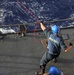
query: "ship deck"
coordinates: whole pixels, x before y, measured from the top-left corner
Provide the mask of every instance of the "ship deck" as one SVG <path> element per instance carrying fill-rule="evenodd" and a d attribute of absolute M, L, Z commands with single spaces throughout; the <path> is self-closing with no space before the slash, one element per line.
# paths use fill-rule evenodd
<path fill-rule="evenodd" d="M 21 37 L 20 39 L 20 36 L 15 34 L 13 35 L 8 35 L 3 39 L 4 40 L 0 39 L 0 71 L 1 75 L 35 75 L 35 72 L 38 71 L 39 71 L 39 63 L 42 56 L 46 50 L 46 48 L 42 45 L 41 40 L 46 38 L 44 34 L 42 33 L 44 32 L 37 32 L 37 35 L 35 36 L 34 37 L 34 33 L 27 33 L 25 37 Z M 59 62 L 55 63 L 51 61 L 51 62 L 47 64 L 46 68 L 46 72 L 47 72 L 50 66 L 55 66 L 62 70 L 64 73 L 64 75 L 74 75 L 74 58 L 73 60 L 74 56 L 74 46 L 73 49 L 70 51 L 66 53 L 63 51 L 62 51 L 60 56 L 58 57 L 58 61 Z M 70 41 L 74 44 L 74 28 L 69 28 L 71 29 L 62 29 L 61 32 L 63 35 L 66 45 L 68 46 L 68 45 Z"/>

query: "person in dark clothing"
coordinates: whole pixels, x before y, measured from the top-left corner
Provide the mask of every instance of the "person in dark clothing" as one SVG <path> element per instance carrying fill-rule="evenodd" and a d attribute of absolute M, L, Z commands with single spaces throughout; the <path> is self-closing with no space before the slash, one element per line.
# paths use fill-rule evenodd
<path fill-rule="evenodd" d="M 40 73 L 38 74 L 43 75 L 45 72 L 45 68 L 48 62 L 52 60 L 57 58 L 57 56 L 58 58 L 61 52 L 61 50 L 65 50 L 63 51 L 68 52 L 70 49 L 71 51 L 72 46 L 73 47 L 72 43 L 70 43 L 69 47 L 66 46 L 62 37 L 58 36 L 60 35 L 60 27 L 56 25 L 54 25 L 51 27 L 51 31 L 50 31 L 44 26 L 43 22 L 39 22 L 40 25 L 42 30 L 45 34 L 47 36 L 48 42 L 48 52 L 47 50 L 41 59 L 40 62 Z"/>
<path fill-rule="evenodd" d="M 48 52 L 48 40 L 47 39 L 43 39 L 42 41 L 41 39 L 41 43 L 44 45 L 42 46 L 46 46 L 45 47 Z M 57 61 L 56 57 L 55 59 L 54 57 L 53 62 L 56 63 Z"/>

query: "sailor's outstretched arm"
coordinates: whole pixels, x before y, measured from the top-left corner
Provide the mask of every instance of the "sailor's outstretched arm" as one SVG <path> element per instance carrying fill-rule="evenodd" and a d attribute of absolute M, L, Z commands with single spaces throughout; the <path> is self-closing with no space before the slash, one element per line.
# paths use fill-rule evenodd
<path fill-rule="evenodd" d="M 73 47 L 73 44 L 71 42 L 65 51 L 66 52 L 70 51 Z"/>
<path fill-rule="evenodd" d="M 41 22 L 39 22 L 40 25 L 42 30 L 44 31 L 46 29 L 45 25 Z"/>

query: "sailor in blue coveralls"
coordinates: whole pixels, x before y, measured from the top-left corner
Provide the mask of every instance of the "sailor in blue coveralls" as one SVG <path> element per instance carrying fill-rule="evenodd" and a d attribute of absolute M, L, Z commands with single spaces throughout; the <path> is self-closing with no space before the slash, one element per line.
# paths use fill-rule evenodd
<path fill-rule="evenodd" d="M 49 72 L 42 74 L 45 75 L 63 75 L 63 71 L 59 70 L 57 67 L 53 66 L 51 66 L 48 71 Z"/>
<path fill-rule="evenodd" d="M 69 52 L 67 51 L 71 50 L 72 46 L 73 47 L 71 42 L 68 48 L 67 46 L 66 46 L 62 38 L 62 37 L 59 36 L 60 32 L 60 30 L 59 26 L 55 25 L 51 27 L 51 31 L 48 31 L 48 30 L 41 21 L 40 23 L 39 21 L 39 23 L 41 27 L 41 28 L 47 37 L 48 41 L 48 51 L 46 52 L 45 53 L 40 61 L 40 74 L 43 75 L 45 72 L 45 68 L 48 62 L 52 60 L 53 59 L 57 58 L 60 54 L 61 53 L 61 49 L 64 50 L 66 51 L 64 52 Z"/>

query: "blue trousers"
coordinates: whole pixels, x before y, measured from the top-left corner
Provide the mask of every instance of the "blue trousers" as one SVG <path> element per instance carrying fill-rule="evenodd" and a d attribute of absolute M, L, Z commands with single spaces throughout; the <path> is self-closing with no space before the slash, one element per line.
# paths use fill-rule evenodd
<path fill-rule="evenodd" d="M 60 54 L 60 53 L 56 55 L 51 54 L 47 52 L 45 52 L 45 53 L 41 59 L 40 62 L 40 66 L 46 66 L 47 63 L 53 59 L 58 57 Z"/>

